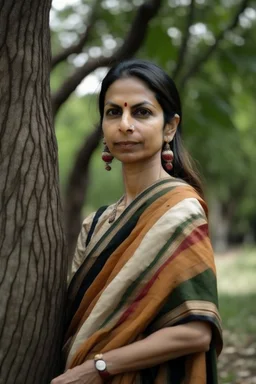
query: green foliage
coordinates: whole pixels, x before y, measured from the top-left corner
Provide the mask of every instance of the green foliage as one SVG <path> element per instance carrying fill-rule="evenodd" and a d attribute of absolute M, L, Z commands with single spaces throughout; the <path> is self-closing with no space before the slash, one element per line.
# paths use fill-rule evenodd
<path fill-rule="evenodd" d="M 248 228 L 250 218 L 256 215 L 256 204 L 253 197 L 256 185 L 253 176 L 256 166 L 254 152 L 256 136 L 254 125 L 256 54 L 255 48 L 256 37 L 255 9 L 251 3 L 234 30 L 228 31 L 208 59 L 198 64 L 185 86 L 181 85 L 183 77 L 195 62 L 213 46 L 215 39 L 233 20 L 241 1 L 208 0 L 195 3 L 195 15 L 182 68 L 176 80 L 183 100 L 183 130 L 185 142 L 193 156 L 199 163 L 206 181 L 209 195 L 214 194 L 224 205 L 235 199 L 237 201 L 233 219 L 235 220 L 234 228 Z M 190 1 L 165 0 L 159 14 L 151 21 L 146 39 L 137 56 L 152 60 L 162 66 L 169 74 L 173 74 L 187 21 L 187 17 Z M 64 188 L 77 151 L 81 142 L 93 127 L 97 119 L 94 102 L 86 98 L 80 99 L 74 95 L 61 110 L 56 122 L 56 127 L 60 151 L 60 165 L 62 190 Z M 125 37 L 136 11 L 135 2 L 122 0 L 114 2 L 102 1 L 97 10 L 97 19 L 89 41 L 82 52 L 90 55 L 90 47 L 100 47 L 106 54 L 107 48 L 104 42 L 106 37 L 114 39 L 119 46 Z M 100 159 L 100 152 L 96 151 L 91 166 L 91 186 L 86 203 L 88 209 L 94 209 L 102 203 L 112 201 L 121 194 L 120 168 L 114 165 L 111 173 L 106 173 Z M 70 36 L 70 40 L 77 38 L 82 31 L 81 23 L 89 19 L 89 13 L 79 11 L 82 5 L 90 9 L 92 1 L 82 2 L 78 5 L 69 7 L 55 14 L 53 37 L 53 53 L 60 51 L 65 42 L 63 36 Z M 67 62 L 60 65 L 53 71 L 51 82 L 53 91 L 57 89 L 65 78 L 76 70 L 75 56 L 71 56 Z M 66 22 L 72 14 L 79 14 L 81 21 L 78 25 L 78 32 Z M 104 185 L 104 196 L 102 196 L 102 185 Z"/>
<path fill-rule="evenodd" d="M 59 148 L 60 182 L 62 195 L 64 196 L 69 175 L 74 165 L 75 158 L 78 150 L 81 144 L 94 128 L 99 119 L 96 102 L 97 100 L 96 95 L 90 95 L 80 98 L 75 95 L 73 95 L 66 108 L 61 109 L 56 121 L 56 132 Z M 105 165 L 101 158 L 101 151 L 103 146 L 94 152 L 90 167 L 90 188 L 88 192 L 88 196 L 84 214 L 87 214 L 102 205 L 107 205 L 118 199 L 123 194 L 121 175 L 121 165 L 116 161 L 113 162 L 112 171 L 108 172 L 104 169 Z"/>
<path fill-rule="evenodd" d="M 84 139 L 93 129 L 98 120 L 98 112 L 96 106 L 96 95 L 90 95 L 80 98 L 74 94 L 70 99 L 67 108 L 62 108 L 56 119 L 56 133 L 58 142 L 59 150 L 60 177 L 61 189 L 63 193 L 68 179 L 68 176 L 74 164 L 74 162 L 77 151 Z"/>
<path fill-rule="evenodd" d="M 170 20 L 166 20 L 166 22 L 159 23 L 158 18 L 152 22 L 146 39 L 144 45 L 137 56 L 141 58 L 146 58 L 165 68 L 171 69 L 174 65 L 177 54 L 177 48 L 173 47 L 170 38 L 166 32 L 170 25 L 172 25 Z"/>

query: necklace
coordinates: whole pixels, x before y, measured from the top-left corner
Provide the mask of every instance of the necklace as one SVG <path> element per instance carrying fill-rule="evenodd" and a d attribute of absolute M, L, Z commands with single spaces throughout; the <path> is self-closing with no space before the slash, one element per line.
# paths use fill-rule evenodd
<path fill-rule="evenodd" d="M 125 197 L 125 195 L 123 195 L 114 205 L 113 209 L 109 217 L 109 220 L 108 221 L 110 224 L 114 222 L 115 221 L 118 207 L 121 203 L 122 202 L 124 201 Z"/>

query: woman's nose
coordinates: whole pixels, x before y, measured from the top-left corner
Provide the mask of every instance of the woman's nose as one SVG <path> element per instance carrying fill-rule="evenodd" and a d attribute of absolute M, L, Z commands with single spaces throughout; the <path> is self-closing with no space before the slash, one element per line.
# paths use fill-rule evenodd
<path fill-rule="evenodd" d="M 130 115 L 130 114 L 125 113 L 127 114 L 123 114 L 121 119 L 120 122 L 120 130 L 126 132 L 131 131 L 131 132 L 133 131 L 132 118 Z"/>

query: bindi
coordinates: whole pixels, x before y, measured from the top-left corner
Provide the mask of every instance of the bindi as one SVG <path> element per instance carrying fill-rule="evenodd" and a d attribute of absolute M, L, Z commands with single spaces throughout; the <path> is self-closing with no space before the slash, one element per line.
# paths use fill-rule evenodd
<path fill-rule="evenodd" d="M 126 106 L 128 105 L 126 101 L 124 104 L 124 107 L 128 107 Z"/>

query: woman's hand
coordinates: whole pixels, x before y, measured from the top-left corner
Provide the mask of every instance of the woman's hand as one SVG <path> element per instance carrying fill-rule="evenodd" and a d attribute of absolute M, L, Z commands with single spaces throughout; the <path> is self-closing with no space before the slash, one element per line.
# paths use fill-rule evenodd
<path fill-rule="evenodd" d="M 95 370 L 94 362 L 93 360 L 89 360 L 84 363 L 80 365 L 68 370 L 63 374 L 57 377 L 51 381 L 51 384 L 102 384 L 102 380 L 99 375 L 96 369 Z"/>

